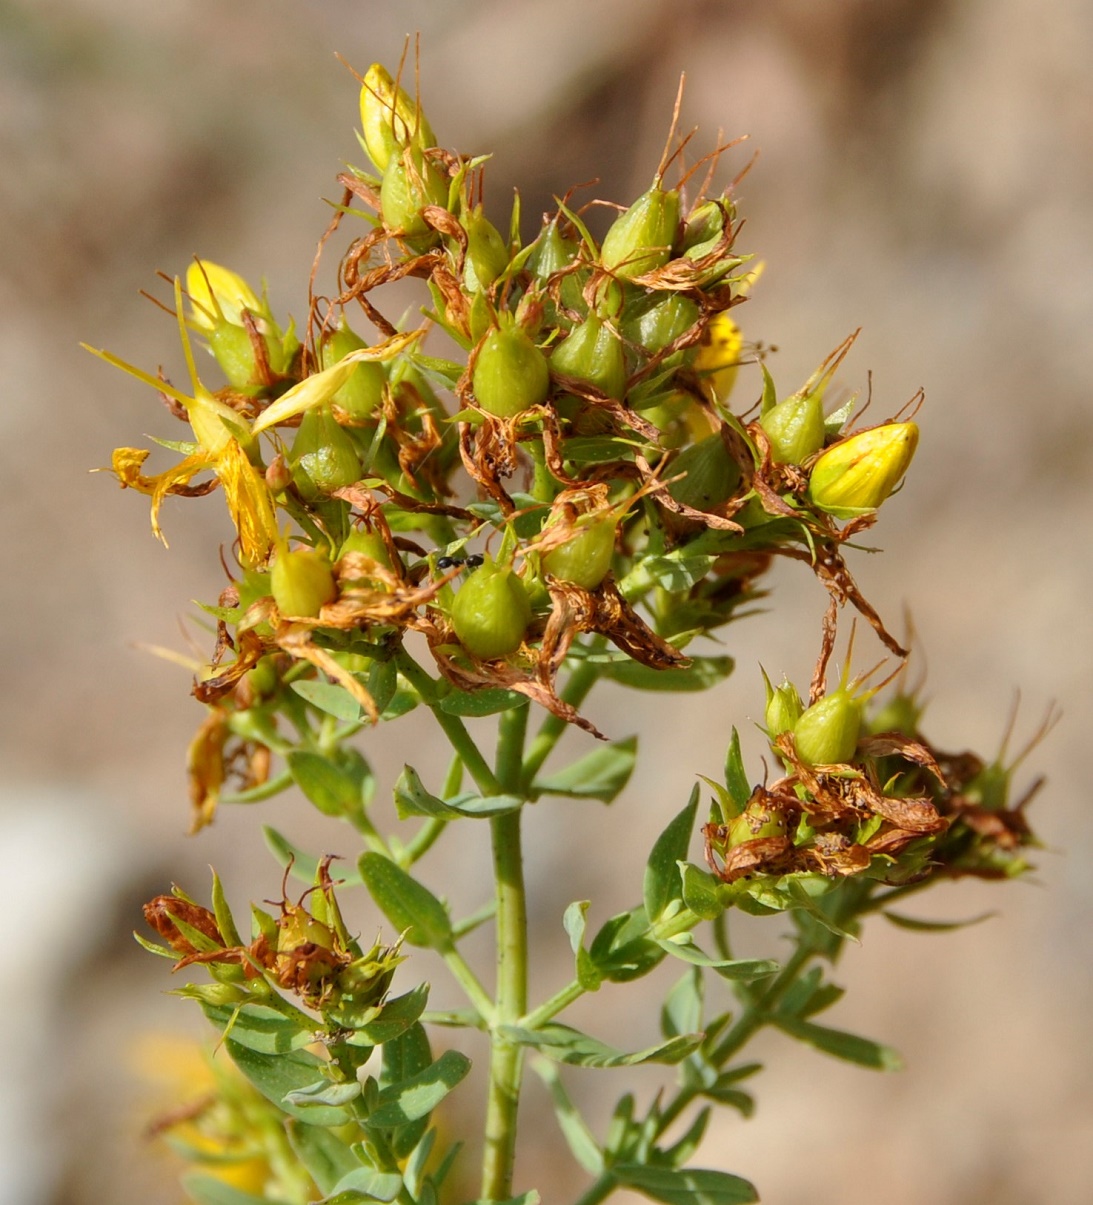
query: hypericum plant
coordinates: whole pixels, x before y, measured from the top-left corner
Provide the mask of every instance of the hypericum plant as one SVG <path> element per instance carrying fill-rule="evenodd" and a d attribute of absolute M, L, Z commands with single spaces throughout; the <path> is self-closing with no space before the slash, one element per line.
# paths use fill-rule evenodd
<path fill-rule="evenodd" d="M 353 231 L 332 299 L 310 294 L 300 333 L 233 271 L 198 259 L 174 285 L 174 306 L 190 376 L 189 390 L 98 353 L 151 385 L 191 434 L 162 444 L 182 459 L 148 477 L 145 449 L 118 448 L 112 466 L 120 484 L 151 496 L 154 532 L 163 498 L 223 491 L 237 534 L 231 580 L 214 607 L 216 643 L 192 690 L 207 712 L 188 754 L 195 830 L 211 822 L 220 804 L 257 802 L 291 788 L 348 827 L 346 844 L 318 857 L 265 830 L 286 874 L 276 914 L 256 907 L 244 935 L 215 876 L 210 908 L 176 888 L 145 906 L 155 952 L 212 977 L 180 989 L 201 1006 L 240 1076 L 220 1071 L 210 1096 L 164 1123 L 198 1171 L 184 1183 L 200 1205 L 457 1201 L 462 1120 L 480 1111 L 458 1086 L 470 1068 L 457 1031 L 482 1030 L 490 1044 L 478 1202 L 538 1202 L 538 1192 L 514 1179 L 518 1104 L 526 1066 L 547 1084 L 568 1149 L 591 1179 L 580 1205 L 627 1187 L 659 1202 L 715 1205 L 756 1200 L 754 1188 L 735 1174 L 689 1167 L 714 1107 L 752 1111 L 746 1043 L 765 1026 L 864 1067 L 893 1067 L 893 1051 L 815 1020 L 842 995 L 827 971 L 871 913 L 909 924 L 892 906 L 939 881 L 963 875 L 1006 880 L 1024 872 L 1032 835 L 1009 787 L 1014 764 L 940 752 L 920 731 L 917 693 L 902 686 L 881 705 L 863 676 L 827 687 L 838 617 L 849 602 L 902 667 L 905 652 L 854 584 L 843 553 L 903 479 L 919 435 L 910 417 L 851 430 L 853 400 L 825 414 L 825 392 L 855 337 L 848 338 L 798 391 L 783 396 L 730 315 L 760 273 L 740 249 L 733 192 L 709 190 L 721 146 L 686 171 L 676 130 L 647 190 L 596 238 L 570 195 L 526 243 L 518 197 L 507 225 L 495 227 L 481 207 L 483 162 L 441 149 L 418 103 L 378 64 L 361 81 L 362 142 L 373 168 L 350 171 L 322 248 L 345 226 Z M 707 641 L 753 600 L 774 557 L 798 559 L 831 594 L 809 689 L 766 683 L 765 727 L 779 777 L 747 772 L 734 729 L 707 808 L 697 784 L 650 851 L 636 904 L 587 931 L 592 903 L 578 899 L 560 920 L 573 952 L 573 976 L 545 1000 L 528 1000 L 528 928 L 521 848 L 522 809 L 558 796 L 612 802 L 632 776 L 637 741 L 604 739 L 585 704 L 600 680 L 640 690 L 693 692 L 715 687 L 734 665 Z M 393 788 L 399 831 L 381 833 L 371 808 L 377 784 L 354 737 L 424 706 L 452 748 L 445 780 L 427 783 L 408 765 Z M 626 1052 L 561 1020 L 578 997 L 639 978 L 666 962 L 678 970 L 648 1048 Z M 417 864 L 455 822 L 490 832 L 496 888 L 473 916 L 455 919 L 444 901 L 444 876 L 426 886 Z M 606 1133 L 594 1134 L 572 1101 L 560 1067 L 625 1068 L 640 1062 L 675 1066 L 674 1084 L 643 1105 L 624 1091 Z M 793 950 L 784 963 L 733 956 L 732 911 L 788 919 Z M 414 974 L 414 948 L 436 950 L 466 997 L 466 1008 L 435 1013 Z M 387 921 L 386 936 L 366 949 L 338 901 L 362 886 Z M 407 278 L 421 284 L 424 316 L 399 321 L 384 310 L 387 285 Z M 495 931 L 495 979 L 468 964 L 462 939 L 485 924 Z M 598 739 L 571 765 L 547 764 L 569 724 Z M 204 343 L 226 383 L 207 386 L 197 369 L 192 343 Z M 482 750 L 483 716 L 498 716 L 493 760 Z M 696 823 L 705 856 L 690 860 Z"/>

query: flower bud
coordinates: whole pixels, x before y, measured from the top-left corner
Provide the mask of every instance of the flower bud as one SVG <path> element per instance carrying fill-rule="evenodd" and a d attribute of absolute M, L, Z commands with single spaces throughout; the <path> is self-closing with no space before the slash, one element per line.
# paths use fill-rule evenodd
<path fill-rule="evenodd" d="M 241 326 L 243 310 L 259 319 L 268 317 L 267 308 L 244 279 L 229 269 L 207 260 L 195 260 L 187 269 L 186 290 L 191 302 L 190 323 L 205 334 L 212 332 L 217 325 L 225 322 L 235 326 Z"/>
<path fill-rule="evenodd" d="M 703 383 L 707 395 L 714 401 L 724 401 L 729 395 L 735 382 L 743 344 L 743 338 L 740 329 L 727 311 L 721 311 L 711 319 L 699 345 L 693 363 L 693 369 Z"/>
<path fill-rule="evenodd" d="M 793 729 L 796 751 L 801 761 L 810 766 L 844 764 L 852 760 L 858 743 L 862 722 L 862 699 L 853 696 L 848 686 L 844 684 L 804 710 Z"/>
<path fill-rule="evenodd" d="M 303 416 L 291 449 L 291 460 L 294 478 L 301 495 L 308 501 L 355 483 L 361 476 L 361 467 L 356 448 L 351 437 L 334 419 L 328 404 L 321 404 L 305 412 Z"/>
<path fill-rule="evenodd" d="M 439 167 L 415 148 L 408 148 L 399 156 L 390 160 L 385 170 L 380 195 L 383 222 L 388 230 L 399 235 L 415 250 L 423 250 L 439 241 L 440 235 L 425 222 L 420 211 L 427 205 L 446 206 L 448 198 L 448 180 Z"/>
<path fill-rule="evenodd" d="M 799 465 L 822 447 L 825 435 L 821 393 L 814 392 L 807 394 L 795 394 L 774 405 L 760 417 L 759 422 L 770 442 L 772 460 L 778 464 Z"/>
<path fill-rule="evenodd" d="M 804 710 L 804 705 L 795 686 L 785 678 L 778 687 L 773 687 L 764 672 L 764 679 L 766 687 L 766 702 L 764 720 L 767 733 L 772 740 L 784 732 L 793 730 Z"/>
<path fill-rule="evenodd" d="M 674 480 L 668 485 L 669 492 L 676 501 L 698 510 L 708 511 L 730 500 L 741 481 L 741 468 L 730 454 L 720 435 L 715 433 L 683 449 L 670 463 L 666 475 L 669 479 L 685 474 L 681 480 Z"/>
<path fill-rule="evenodd" d="M 468 245 L 466 274 L 468 287 L 475 292 L 492 284 L 508 266 L 510 258 L 508 246 L 496 227 L 484 216 L 481 204 L 464 217 L 463 226 L 467 233 Z"/>
<path fill-rule="evenodd" d="M 621 399 L 625 391 L 627 376 L 623 345 L 615 333 L 596 314 L 590 314 L 581 324 L 575 327 L 555 348 L 550 359 L 551 370 L 586 382 L 601 390 L 608 397 Z"/>
<path fill-rule="evenodd" d="M 675 190 L 663 190 L 655 185 L 615 220 L 605 236 L 601 250 L 601 262 L 608 271 L 625 278 L 637 277 L 663 266 L 669 260 L 678 229 L 680 216 L 679 192 Z"/>
<path fill-rule="evenodd" d="M 614 513 L 601 513 L 577 521 L 574 527 L 574 534 L 564 543 L 545 553 L 542 558 L 542 564 L 547 573 L 562 581 L 571 583 L 585 590 L 594 590 L 600 585 L 610 569 L 614 553 L 617 522 Z"/>
<path fill-rule="evenodd" d="M 382 364 L 374 361 L 359 361 L 352 374 L 344 384 L 332 394 L 329 400 L 347 414 L 350 419 L 358 422 L 368 419 L 382 400 L 386 377 Z M 343 319 L 342 323 L 323 339 L 320 356 L 321 368 L 325 370 L 340 361 L 351 352 L 362 349 L 369 346 L 347 326 Z"/>
<path fill-rule="evenodd" d="M 884 424 L 847 437 L 824 451 L 813 465 L 808 490 L 808 497 L 814 505 L 838 518 L 850 518 L 867 513 L 879 507 L 900 482 L 912 459 L 918 442 L 918 426 L 913 422 Z"/>
<path fill-rule="evenodd" d="M 373 163 L 381 173 L 385 172 L 391 160 L 397 158 L 408 145 L 423 150 L 436 145 L 435 136 L 419 104 L 412 100 L 402 88 L 397 85 L 383 66 L 377 63 L 371 66 L 365 77 L 360 94 L 360 109 L 365 147 Z"/>
<path fill-rule="evenodd" d="M 324 605 L 336 598 L 337 588 L 329 562 L 319 552 L 309 549 L 289 550 L 286 542 L 279 542 L 271 571 L 271 592 L 278 609 L 283 616 L 308 618 L 317 616 Z"/>
<path fill-rule="evenodd" d="M 684 226 L 683 241 L 684 254 L 691 258 L 698 258 L 712 251 L 723 236 L 726 222 L 732 219 L 734 211 L 730 203 L 708 200 L 695 207 L 687 218 Z"/>
<path fill-rule="evenodd" d="M 510 566 L 500 566 L 488 558 L 483 565 L 470 574 L 457 593 L 452 608 L 451 616 L 457 637 L 469 653 L 482 660 L 490 660 L 506 656 L 519 648 L 531 618 L 531 607 L 525 587 Z"/>
<path fill-rule="evenodd" d="M 502 325 L 489 331 L 479 349 L 472 377 L 472 387 L 476 401 L 486 411 L 500 418 L 511 418 L 543 402 L 548 395 L 550 382 L 549 367 L 545 356 L 522 327 L 512 322 L 503 320 Z"/>

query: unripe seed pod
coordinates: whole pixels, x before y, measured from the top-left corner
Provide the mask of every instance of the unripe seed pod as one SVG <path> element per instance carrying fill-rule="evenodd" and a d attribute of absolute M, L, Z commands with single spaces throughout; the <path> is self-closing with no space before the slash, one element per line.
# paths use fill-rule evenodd
<path fill-rule="evenodd" d="M 731 848 L 752 840 L 785 836 L 788 828 L 785 816 L 766 803 L 755 801 L 748 804 L 744 811 L 729 824 L 728 845 Z"/>
<path fill-rule="evenodd" d="M 794 727 L 794 739 L 797 753 L 801 761 L 810 766 L 849 763 L 855 754 L 862 724 L 862 700 L 853 696 L 845 684 L 805 709 Z"/>
<path fill-rule="evenodd" d="M 778 687 L 774 687 L 766 680 L 767 697 L 764 718 L 767 733 L 772 740 L 784 732 L 793 730 L 804 711 L 804 706 L 796 687 L 786 679 Z"/>
<path fill-rule="evenodd" d="M 860 432 L 835 444 L 824 452 L 813 465 L 807 495 L 814 505 L 838 518 L 848 518 L 867 513 L 879 507 L 900 482 L 912 459 L 918 442 L 918 426 L 913 422 L 886 424 Z"/>
<path fill-rule="evenodd" d="M 468 268 L 466 272 L 468 286 L 473 291 L 488 287 L 498 278 L 509 264 L 509 249 L 499 231 L 484 215 L 479 204 L 464 219 L 463 224 L 468 240 Z"/>
<path fill-rule="evenodd" d="M 294 479 L 301 494 L 307 501 L 354 483 L 360 479 L 361 467 L 356 448 L 351 437 L 334 419 L 328 405 L 322 404 L 304 413 L 291 450 Z"/>
<path fill-rule="evenodd" d="M 717 401 L 724 401 L 729 395 L 735 382 L 743 343 L 742 332 L 727 311 L 721 311 L 711 319 L 700 343 L 693 362 L 694 371 L 702 381 L 708 396 Z"/>
<path fill-rule="evenodd" d="M 610 569 L 614 552 L 617 521 L 611 513 L 594 516 L 583 522 L 578 521 L 575 532 L 571 538 L 543 555 L 542 564 L 547 573 L 562 581 L 571 583 L 585 590 L 594 590 L 600 585 Z"/>
<path fill-rule="evenodd" d="M 360 553 L 368 556 L 377 562 L 391 569 L 390 555 L 385 541 L 381 533 L 377 530 L 371 530 L 362 527 L 352 531 L 345 540 L 339 551 L 339 557 L 349 553 Z"/>
<path fill-rule="evenodd" d="M 367 420 L 382 400 L 386 377 L 382 363 L 370 361 L 359 362 L 349 378 L 329 399 L 355 421 Z M 343 323 L 323 340 L 320 357 L 322 370 L 328 369 L 352 352 L 367 347 L 367 343 L 348 327 Z"/>
<path fill-rule="evenodd" d="M 601 261 L 604 267 L 618 276 L 630 279 L 652 271 L 668 262 L 678 231 L 680 212 L 679 192 L 653 186 L 613 222 L 604 239 L 601 250 Z"/>
<path fill-rule="evenodd" d="M 491 329 L 481 344 L 472 376 L 472 388 L 478 404 L 489 413 L 502 418 L 511 418 L 543 402 L 549 393 L 550 374 L 546 357 L 520 325 L 503 321 L 502 327 Z"/>
<path fill-rule="evenodd" d="M 823 446 L 825 436 L 824 417 L 820 392 L 805 395 L 795 394 L 772 407 L 760 417 L 759 422 L 769 439 L 772 459 L 777 464 L 800 465 Z"/>
<path fill-rule="evenodd" d="M 390 159 L 384 174 L 380 195 L 383 221 L 388 230 L 399 233 L 414 249 L 424 249 L 439 241 L 440 235 L 426 223 L 420 212 L 427 205 L 446 205 L 448 198 L 448 182 L 446 177 L 431 159 L 426 158 L 416 148 L 409 148 L 399 157 Z"/>
<path fill-rule="evenodd" d="M 278 609 L 283 615 L 291 617 L 316 617 L 324 605 L 336 598 L 337 590 L 331 567 L 325 557 L 311 549 L 289 550 L 286 545 L 279 545 L 271 570 L 271 592 Z"/>
<path fill-rule="evenodd" d="M 685 474 L 681 480 L 670 482 L 669 492 L 675 500 L 695 509 L 708 511 L 728 501 L 733 495 L 741 480 L 741 468 L 730 454 L 719 434 L 713 434 L 681 451 L 670 463 L 666 475 L 669 479 Z"/>
<path fill-rule="evenodd" d="M 577 378 L 594 386 L 611 398 L 621 399 L 625 391 L 627 376 L 623 344 L 610 328 L 596 314 L 591 314 L 554 348 L 550 361 L 552 371 Z"/>
<path fill-rule="evenodd" d="M 564 237 L 559 229 L 558 218 L 556 217 L 545 224 L 526 261 L 527 270 L 540 282 L 545 282 L 558 272 L 569 266 L 577 255 L 578 245 L 575 240 Z"/>
<path fill-rule="evenodd" d="M 529 599 L 523 583 L 510 566 L 500 566 L 488 558 L 483 565 L 470 574 L 457 593 L 452 607 L 451 616 L 457 637 L 468 652 L 481 660 L 491 660 L 509 655 L 520 647 L 532 615 Z"/>
<path fill-rule="evenodd" d="M 381 173 L 385 172 L 391 159 L 398 157 L 407 146 L 425 149 L 436 145 L 435 136 L 422 110 L 392 78 L 383 66 L 377 63 L 371 66 L 365 77 L 360 96 L 360 107 L 364 142 L 372 162 Z"/>
<path fill-rule="evenodd" d="M 711 251 L 722 238 L 726 221 L 732 219 L 735 211 L 725 201 L 720 204 L 710 199 L 697 206 L 688 217 L 685 223 L 683 235 L 684 254 L 691 258 L 697 258 Z M 727 219 L 725 209 L 729 212 Z"/>
<path fill-rule="evenodd" d="M 700 310 L 696 303 L 679 293 L 671 292 L 654 296 L 651 302 L 644 305 L 635 313 L 624 316 L 623 332 L 630 341 L 639 345 L 651 353 L 659 352 L 692 327 L 699 320 Z"/>

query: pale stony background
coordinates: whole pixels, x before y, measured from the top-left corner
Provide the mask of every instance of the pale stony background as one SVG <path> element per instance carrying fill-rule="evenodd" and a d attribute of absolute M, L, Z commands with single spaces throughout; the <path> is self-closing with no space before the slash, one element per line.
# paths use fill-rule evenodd
<path fill-rule="evenodd" d="M 719 1119 L 699 1158 L 756 1178 L 769 1205 L 1028 1205 L 1084 1205 L 1093 1168 L 1093 831 L 1085 781 L 1091 723 L 1090 389 L 1093 163 L 1093 9 L 1081 0 L 456 0 L 444 2 L 0 0 L 0 304 L 3 308 L 3 691 L 0 695 L 4 1072 L 0 1079 L 0 1201 L 5 1205 L 173 1205 L 181 1199 L 167 1158 L 138 1139 L 149 1098 L 127 1062 L 142 1033 L 198 1029 L 193 1009 L 163 995 L 168 976 L 128 939 L 142 901 L 177 879 L 199 894 L 215 863 L 239 904 L 277 894 L 278 877 L 255 832 L 261 818 L 316 848 L 338 848 L 344 835 L 294 803 L 224 814 L 212 831 L 188 842 L 181 752 L 200 716 L 183 673 L 136 650 L 136 642 L 181 646 L 178 617 L 221 585 L 214 547 L 226 532 L 217 500 L 165 507 L 170 554 L 150 539 L 145 502 L 84 471 L 145 432 L 170 434 L 153 397 L 76 349 L 81 339 L 145 364 L 180 368 L 171 322 L 136 294 L 199 253 L 268 281 L 277 308 L 303 313 L 307 272 L 340 161 L 355 157 L 356 86 L 333 52 L 357 67 L 398 58 L 406 32 L 421 29 L 424 98 L 442 141 L 465 150 L 494 150 L 493 201 L 519 182 L 529 225 L 554 192 L 598 174 L 603 195 L 626 201 L 648 186 L 681 70 L 688 73 L 685 122 L 701 124 L 704 140 L 748 132 L 760 158 L 740 189 L 747 244 L 769 261 L 761 289 L 742 313 L 749 333 L 781 347 L 771 366 L 781 386 L 794 388 L 851 329 L 865 327 L 841 380 L 854 389 L 873 371 L 875 406 L 887 413 L 925 386 L 924 438 L 906 491 L 887 508 L 877 535 L 888 555 L 855 562 L 860 581 L 894 623 L 908 602 L 929 664 L 929 730 L 950 745 L 996 749 L 1018 684 L 1022 691 L 1015 749 L 1056 699 L 1065 718 L 1026 765 L 1051 777 L 1032 815 L 1046 842 L 1036 885 L 948 887 L 922 909 L 949 918 L 998 908 L 998 919 L 945 938 L 873 927 L 836 973 L 851 992 L 831 1021 L 896 1043 L 908 1070 L 881 1078 L 769 1040 L 756 1120 Z M 632 900 L 650 840 L 685 799 L 695 770 L 716 774 L 730 723 L 743 727 L 757 773 L 758 662 L 807 680 L 824 598 L 802 570 L 779 573 L 773 611 L 730 632 L 741 671 L 713 695 L 688 701 L 606 694 L 591 710 L 610 733 L 642 732 L 645 767 L 615 808 L 540 809 L 528 824 L 537 930 L 557 956 L 535 972 L 541 992 L 567 976 L 560 911 L 570 899 L 591 897 L 597 922 Z M 520 1172 L 551 1203 L 574 1199 L 580 1187 L 534 1086 L 527 1107 L 535 1138 Z M 621 1040 L 651 1041 L 654 1020 L 608 989 L 588 1003 L 587 1023 Z M 425 773 L 442 761 L 414 718 L 368 748 L 385 775 L 411 755 Z M 451 896 L 469 908 L 485 889 L 482 853 L 466 844 Z M 569 1079 L 601 1123 L 613 1089 L 591 1071 Z M 357 899 L 356 922 L 368 932 L 377 918 Z"/>

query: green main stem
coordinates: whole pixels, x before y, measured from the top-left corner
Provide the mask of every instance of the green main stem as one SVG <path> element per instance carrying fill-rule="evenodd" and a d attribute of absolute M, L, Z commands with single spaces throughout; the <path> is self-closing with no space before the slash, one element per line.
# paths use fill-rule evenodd
<path fill-rule="evenodd" d="M 511 1197 L 523 1048 L 504 1037 L 499 1027 L 516 1024 L 527 1010 L 527 917 L 521 842 L 521 809 L 492 818 L 491 830 L 496 897 L 497 951 L 496 1009 L 490 1033 L 491 1049 L 481 1196 L 486 1201 L 500 1201 Z M 523 770 L 523 753 L 528 713 L 527 704 L 503 713 L 500 722 L 495 776 L 502 791 L 519 793 Z"/>

